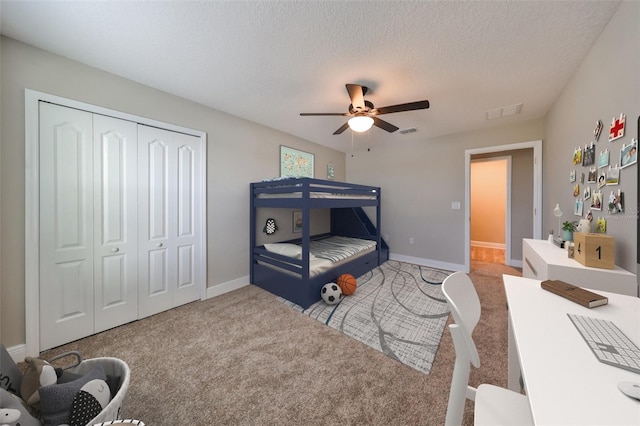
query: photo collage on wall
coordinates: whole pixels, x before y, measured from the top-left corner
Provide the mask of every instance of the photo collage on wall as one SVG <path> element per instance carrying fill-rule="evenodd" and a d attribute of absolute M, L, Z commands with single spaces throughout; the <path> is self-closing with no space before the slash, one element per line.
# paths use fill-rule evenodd
<path fill-rule="evenodd" d="M 628 142 L 624 142 L 626 117 L 623 113 L 617 118 L 613 117 L 609 130 L 608 142 L 612 144 L 601 150 L 596 150 L 596 145 L 600 138 L 603 127 L 603 122 L 599 119 L 593 132 L 594 138 L 589 144 L 575 148 L 573 152 L 572 161 L 573 166 L 582 166 L 581 170 L 572 169 L 569 173 L 569 180 L 572 185 L 572 190 L 575 201 L 574 214 L 595 223 L 594 232 L 606 233 L 606 217 L 601 215 L 605 213 L 611 215 L 624 213 L 625 209 L 624 200 L 624 194 L 620 189 L 612 188 L 620 184 L 621 174 L 628 174 L 620 171 L 637 163 L 637 154 L 638 142 L 637 135 Z M 594 218 L 594 214 L 600 214 L 600 216 Z"/>

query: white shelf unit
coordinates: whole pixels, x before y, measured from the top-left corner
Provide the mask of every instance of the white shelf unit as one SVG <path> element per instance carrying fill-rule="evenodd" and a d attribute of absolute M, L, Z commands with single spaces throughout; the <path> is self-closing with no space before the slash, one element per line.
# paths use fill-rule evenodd
<path fill-rule="evenodd" d="M 544 280 L 552 279 L 565 281 L 570 284 L 595 290 L 601 290 L 638 297 L 638 287 L 636 275 L 617 266 L 613 269 L 605 269 L 588 267 L 569 257 L 566 250 L 558 247 L 546 240 L 523 239 L 523 277 Z"/>

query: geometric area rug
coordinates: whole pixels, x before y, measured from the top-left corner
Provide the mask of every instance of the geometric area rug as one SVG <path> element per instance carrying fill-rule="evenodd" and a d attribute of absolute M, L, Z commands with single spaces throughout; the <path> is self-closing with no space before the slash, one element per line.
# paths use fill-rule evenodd
<path fill-rule="evenodd" d="M 329 305 L 321 300 L 305 310 L 298 306 L 279 297 L 281 301 L 309 316 L 425 374 L 429 374 L 434 359 L 448 318 L 449 310 L 441 289 L 441 283 L 451 272 L 439 270 L 403 262 L 388 261 L 360 277 L 356 277 L 357 288 L 354 294 L 345 297 L 336 305 Z"/>

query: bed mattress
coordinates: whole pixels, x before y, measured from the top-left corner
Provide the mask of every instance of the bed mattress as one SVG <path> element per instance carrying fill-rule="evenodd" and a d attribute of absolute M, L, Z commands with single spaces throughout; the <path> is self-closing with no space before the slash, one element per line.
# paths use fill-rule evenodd
<path fill-rule="evenodd" d="M 334 236 L 327 238 L 310 242 L 310 250 L 309 273 L 311 278 L 327 271 L 334 267 L 341 265 L 372 252 L 376 250 L 376 242 L 369 240 L 338 236 Z M 296 276 L 302 275 L 273 265 L 258 261 L 259 264 L 272 268 L 277 269 L 289 275 Z"/>

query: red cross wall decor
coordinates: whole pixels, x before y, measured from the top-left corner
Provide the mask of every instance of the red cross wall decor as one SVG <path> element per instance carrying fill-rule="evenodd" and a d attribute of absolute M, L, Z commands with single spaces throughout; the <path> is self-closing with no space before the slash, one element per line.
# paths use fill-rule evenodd
<path fill-rule="evenodd" d="M 621 114 L 619 119 L 613 118 L 609 133 L 609 140 L 610 142 L 624 136 L 625 119 L 625 115 Z"/>

